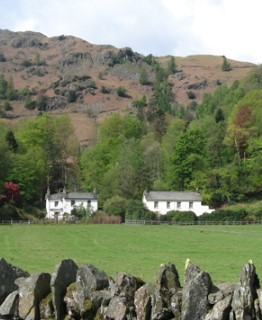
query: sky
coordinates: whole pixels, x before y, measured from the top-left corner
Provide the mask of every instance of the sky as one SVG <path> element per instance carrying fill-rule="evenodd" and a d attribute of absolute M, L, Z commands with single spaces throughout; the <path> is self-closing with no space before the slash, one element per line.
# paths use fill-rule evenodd
<path fill-rule="evenodd" d="M 34 31 L 39 32 L 49 37 L 63 35 L 70 35 L 75 36 L 94 44 L 109 44 L 118 48 L 129 47 L 135 51 L 145 55 L 152 54 L 156 56 L 172 55 L 177 56 L 184 56 L 199 54 L 223 55 L 231 59 L 262 64 L 261 20 L 262 0 L 114 0 L 0 0 L 0 29 L 7 29 L 11 31 Z"/>

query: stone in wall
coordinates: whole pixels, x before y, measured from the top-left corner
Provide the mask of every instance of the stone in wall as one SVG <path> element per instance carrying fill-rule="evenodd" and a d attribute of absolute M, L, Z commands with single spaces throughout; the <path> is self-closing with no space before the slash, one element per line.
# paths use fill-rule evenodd
<path fill-rule="evenodd" d="M 233 294 L 232 307 L 235 320 L 250 319 L 255 319 L 255 315 L 256 313 L 254 303 L 257 298 L 258 298 L 257 293 L 257 289 L 260 287 L 258 278 L 256 272 L 255 267 L 252 263 L 248 263 L 241 271 L 240 276 L 240 280 L 235 289 Z"/>
<path fill-rule="evenodd" d="M 95 314 L 100 306 L 97 297 L 97 293 L 94 297 L 94 292 L 101 292 L 101 296 L 103 294 L 103 290 L 108 288 L 110 279 L 107 274 L 103 271 L 98 269 L 90 264 L 86 264 L 78 269 L 76 279 L 76 284 L 75 289 L 72 293 L 74 296 L 74 301 L 75 299 L 77 309 L 79 310 L 81 315 L 91 314 Z M 103 295 L 100 300 L 101 304 L 103 300 Z M 73 311 L 76 312 L 76 310 Z"/>
<path fill-rule="evenodd" d="M 78 268 L 74 261 L 70 259 L 66 259 L 56 266 L 56 268 L 51 278 L 51 284 L 52 298 L 55 315 L 55 318 L 59 320 L 65 316 L 66 312 L 66 306 L 64 300 L 65 296 L 67 287 L 72 283 L 76 281 L 76 275 Z"/>
<path fill-rule="evenodd" d="M 19 278 L 15 281 L 18 286 L 19 298 L 18 313 L 19 317 L 27 320 L 40 319 L 40 311 L 39 304 L 40 306 L 40 301 L 50 293 L 50 283 L 51 275 L 48 273 L 38 273 L 26 278 Z"/>
<path fill-rule="evenodd" d="M 190 261 L 188 261 L 185 272 L 185 281 L 183 289 L 182 300 L 182 313 L 181 320 L 200 320 L 204 318 L 208 311 L 208 296 L 210 292 L 213 285 L 210 275 L 199 268 Z"/>
<path fill-rule="evenodd" d="M 18 287 L 15 283 L 15 280 L 20 277 L 28 277 L 29 273 L 19 268 L 14 266 L 9 263 L 3 258 L 1 258 L 0 261 L 0 304 L 2 303 L 9 294 L 18 289 Z"/>
<path fill-rule="evenodd" d="M 3 317 L 3 318 L 9 316 L 16 318 L 18 317 L 18 309 L 19 295 L 17 290 L 8 295 L 4 302 L 1 304 L 0 309 L 0 318 Z"/>
<path fill-rule="evenodd" d="M 111 299 L 107 308 L 104 309 L 103 315 L 108 318 L 111 318 L 121 320 L 126 318 L 126 317 L 130 318 L 134 317 L 135 313 L 135 309 L 134 300 L 136 291 L 145 283 L 141 279 L 127 274 L 119 271 L 116 275 L 111 285 Z"/>

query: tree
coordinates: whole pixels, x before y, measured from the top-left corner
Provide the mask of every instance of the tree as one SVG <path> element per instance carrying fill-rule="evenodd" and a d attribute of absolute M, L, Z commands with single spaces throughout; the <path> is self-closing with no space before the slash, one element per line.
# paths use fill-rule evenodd
<path fill-rule="evenodd" d="M 226 57 L 224 55 L 223 58 L 222 71 L 228 71 L 232 70 L 231 66 Z"/>
<path fill-rule="evenodd" d="M 14 183 L 11 181 L 7 182 L 5 182 L 4 185 L 6 201 L 14 203 L 16 205 L 18 205 L 20 202 L 20 196 L 19 185 Z"/>
<path fill-rule="evenodd" d="M 222 109 L 220 108 L 218 108 L 215 114 L 215 119 L 216 123 L 218 123 L 225 120 L 225 117 Z"/>
<path fill-rule="evenodd" d="M 0 122 L 0 170 L 0 195 L 2 191 L 3 193 L 3 187 L 4 183 L 7 179 L 7 177 L 9 169 L 12 165 L 10 157 L 12 152 L 9 147 L 8 143 L 6 139 L 6 135 L 8 131 L 8 129 L 4 123 Z"/>
<path fill-rule="evenodd" d="M 182 135 L 175 146 L 169 174 L 170 178 L 171 186 L 176 189 L 181 190 L 186 189 L 193 178 L 194 174 L 198 171 L 204 170 L 205 166 L 205 143 L 202 132 L 197 129 L 190 129 Z"/>
<path fill-rule="evenodd" d="M 141 200 L 137 200 L 131 199 L 126 201 L 126 208 L 125 219 L 134 220 L 155 220 L 155 213 L 151 212 L 146 208 L 145 207 Z"/>
<path fill-rule="evenodd" d="M 33 204 L 36 201 L 42 200 L 47 187 L 47 167 L 44 159 L 43 154 L 40 150 L 36 151 L 30 150 L 28 152 L 21 154 L 18 153 L 12 154 L 12 166 L 9 170 L 7 178 L 10 181 L 12 181 L 19 185 L 21 200 L 24 204 L 27 203 Z"/>
<path fill-rule="evenodd" d="M 169 75 L 171 75 L 175 73 L 177 68 L 176 65 L 175 58 L 172 56 L 171 56 L 169 61 L 168 62 L 167 71 Z"/>
<path fill-rule="evenodd" d="M 119 216 L 122 218 L 122 222 L 126 221 L 125 220 L 126 204 L 126 199 L 117 195 L 114 196 L 106 201 L 103 208 L 104 208 L 104 210 L 108 215 Z"/>
<path fill-rule="evenodd" d="M 6 94 L 8 85 L 7 81 L 5 79 L 3 74 L 0 74 L 0 99 L 4 99 L 6 98 Z"/>
<path fill-rule="evenodd" d="M 60 187 L 66 185 L 64 183 L 77 185 L 78 167 L 79 145 L 74 133 L 69 117 L 67 116 L 54 117 L 48 114 L 41 114 L 33 120 L 30 119 L 22 122 L 19 129 L 16 134 L 16 137 L 21 148 L 21 150 L 25 155 L 34 152 L 44 164 L 45 180 L 45 185 L 49 176 L 50 183 L 54 185 L 54 188 Z"/>
<path fill-rule="evenodd" d="M 29 110 L 31 110 L 35 109 L 36 105 L 36 103 L 37 102 L 33 101 L 32 100 L 29 90 L 26 95 L 24 107 Z"/>
<path fill-rule="evenodd" d="M 142 85 L 147 85 L 149 81 L 148 76 L 148 75 L 145 69 L 143 68 L 140 73 L 139 79 L 139 83 Z"/>
<path fill-rule="evenodd" d="M 16 139 L 12 130 L 8 130 L 6 134 L 6 140 L 11 151 L 16 152 L 18 148 L 18 144 Z"/>
<path fill-rule="evenodd" d="M 37 98 L 36 104 L 38 109 L 38 110 L 43 111 L 45 111 L 47 107 L 47 103 L 48 99 L 47 96 L 46 96 L 42 94 Z"/>
<path fill-rule="evenodd" d="M 7 85 L 6 96 L 6 98 L 9 100 L 15 100 L 17 98 L 17 94 L 15 89 L 14 86 L 13 80 L 11 76 Z"/>

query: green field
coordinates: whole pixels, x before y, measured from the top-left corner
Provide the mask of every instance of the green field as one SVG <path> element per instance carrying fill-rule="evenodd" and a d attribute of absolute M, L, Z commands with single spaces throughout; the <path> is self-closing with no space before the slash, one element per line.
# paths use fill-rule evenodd
<path fill-rule="evenodd" d="M 182 285 L 183 281 L 185 260 L 188 258 L 202 269 L 210 273 L 213 282 L 217 284 L 221 282 L 237 282 L 240 271 L 248 260 L 252 259 L 259 275 L 262 279 L 262 257 L 260 245 L 262 241 L 262 225 L 232 226 L 200 226 L 186 227 L 170 226 L 114 225 L 11 225 L 7 226 L 0 226 L 0 256 L 4 258 L 10 263 L 31 273 L 40 272 L 53 272 L 56 265 L 63 259 L 72 258 L 78 266 L 89 263 L 113 276 L 119 271 L 123 271 L 133 275 L 138 276 L 149 282 L 154 282 L 160 264 L 170 262 L 175 264 L 178 270 Z"/>

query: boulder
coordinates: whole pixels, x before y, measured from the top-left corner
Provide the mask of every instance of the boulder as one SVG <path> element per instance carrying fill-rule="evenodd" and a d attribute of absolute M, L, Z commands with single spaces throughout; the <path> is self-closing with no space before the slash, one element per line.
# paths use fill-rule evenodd
<path fill-rule="evenodd" d="M 181 318 L 182 299 L 182 289 L 181 289 L 176 292 L 176 293 L 171 296 L 170 301 L 170 309 L 172 312 L 176 320 L 180 320 Z"/>
<path fill-rule="evenodd" d="M 230 315 L 231 307 L 232 296 L 230 295 L 227 296 L 227 297 L 223 299 L 218 301 L 213 307 L 211 312 L 206 315 L 205 320 L 228 320 Z"/>
<path fill-rule="evenodd" d="M 176 290 L 181 288 L 179 277 L 177 270 L 174 264 L 168 263 L 166 264 L 162 264 L 160 267 L 157 279 L 157 285 L 159 285 L 163 291 L 164 290 L 172 291 L 174 293 Z"/>
<path fill-rule="evenodd" d="M 127 318 L 128 313 L 129 314 L 130 314 L 130 310 L 126 300 L 124 297 L 116 296 L 114 296 L 110 301 L 109 305 L 108 306 L 103 315 L 105 319 L 124 320 L 128 319 Z M 128 318 L 132 320 L 132 316 L 129 316 Z"/>
<path fill-rule="evenodd" d="M 63 261 L 57 265 L 55 270 L 51 277 L 51 281 L 50 286 L 51 284 L 52 299 L 55 313 L 55 317 L 59 320 L 63 318 L 66 313 L 66 306 L 64 302 L 64 295 L 65 297 L 67 287 L 72 283 L 76 281 L 76 275 L 78 267 L 71 258 Z"/>
<path fill-rule="evenodd" d="M 260 287 L 258 290 L 257 288 L 257 293 L 258 299 L 259 307 L 262 313 L 262 290 Z"/>
<path fill-rule="evenodd" d="M 92 294 L 96 291 L 100 291 L 109 287 L 109 277 L 105 272 L 98 269 L 90 264 L 86 264 L 78 269 L 77 273 L 76 284 L 76 291 L 74 295 L 74 298 L 79 307 L 80 311 L 83 312 L 85 311 L 85 302 L 92 298 Z"/>
<path fill-rule="evenodd" d="M 167 264 L 162 264 L 160 267 L 157 279 L 157 288 L 167 308 L 178 314 L 181 312 L 181 287 L 177 270 L 174 264 L 169 263 Z M 171 304 L 171 296 L 172 298 L 172 307 Z"/>
<path fill-rule="evenodd" d="M 18 315 L 18 307 L 19 295 L 17 290 L 8 295 L 7 297 L 0 307 L 0 318 L 3 317 L 12 317 L 16 318 Z"/>
<path fill-rule="evenodd" d="M 259 281 L 256 272 L 255 267 L 252 263 L 248 263 L 241 271 L 240 276 L 240 280 L 235 289 L 233 294 L 232 307 L 234 316 L 236 320 L 245 319 L 255 319 L 255 311 L 254 302 L 257 298 L 257 291 L 256 291 L 259 287 Z"/>
<path fill-rule="evenodd" d="M 40 305 L 40 318 L 43 319 L 49 319 L 54 318 L 55 315 L 54 308 L 52 300 L 52 292 L 45 297 L 45 298 L 41 300 Z"/>
<path fill-rule="evenodd" d="M 36 320 L 40 319 L 40 301 L 48 295 L 51 291 L 50 287 L 50 283 L 51 275 L 48 273 L 38 273 L 26 278 L 20 278 L 15 281 L 19 288 L 18 290 L 19 294 L 19 317 L 26 320 Z"/>
<path fill-rule="evenodd" d="M 111 286 L 111 295 L 114 296 L 114 295 L 121 296 L 125 297 L 128 301 L 132 301 L 134 300 L 135 292 L 145 283 L 141 279 L 127 274 L 122 272 L 118 272 L 115 276 L 113 284 Z"/>
<path fill-rule="evenodd" d="M 149 319 L 156 320 L 165 320 L 172 319 L 174 318 L 174 314 L 164 301 L 160 291 L 158 290 L 156 290 L 154 294 L 152 296 L 152 301 L 151 299 L 152 307 L 151 318 Z"/>
<path fill-rule="evenodd" d="M 2 303 L 9 294 L 18 289 L 18 287 L 15 283 L 15 279 L 22 277 L 28 277 L 29 273 L 17 267 L 13 266 L 7 262 L 4 258 L 1 258 L 0 261 L 0 304 Z"/>
<path fill-rule="evenodd" d="M 181 319 L 184 320 L 193 320 L 191 319 L 198 320 L 203 319 L 207 313 L 208 305 L 208 295 L 213 285 L 210 275 L 206 272 L 202 271 L 189 260 L 187 263 L 185 274 L 185 282 L 183 290 L 182 299 L 182 310 Z"/>
<path fill-rule="evenodd" d="M 107 308 L 111 299 L 111 295 L 109 290 L 95 291 L 91 293 L 90 297 L 85 298 L 81 311 L 80 306 L 76 298 L 79 291 L 79 287 L 77 290 L 77 283 L 73 283 L 67 288 L 67 292 L 64 299 L 67 309 L 67 313 L 70 317 L 74 319 L 78 319 L 87 317 L 94 316 L 98 313 L 102 315 Z"/>
<path fill-rule="evenodd" d="M 155 290 L 155 286 L 150 284 L 146 284 L 141 287 L 135 292 L 134 303 L 137 316 L 137 320 L 144 320 L 151 319 L 152 307 L 152 297 L 154 294 Z"/>
<path fill-rule="evenodd" d="M 235 284 L 223 283 L 222 283 L 217 286 L 212 286 L 211 291 L 208 296 L 208 302 L 212 305 L 213 305 L 219 301 L 230 295 L 232 296 L 233 293 L 235 289 L 236 285 Z"/>
<path fill-rule="evenodd" d="M 67 287 L 67 291 L 65 296 L 64 298 L 65 306 L 66 304 L 67 313 L 71 318 L 76 319 L 80 319 L 81 315 L 80 316 L 80 311 L 79 306 L 75 299 L 76 293 L 77 295 L 76 287 L 76 283 L 73 283 Z"/>

